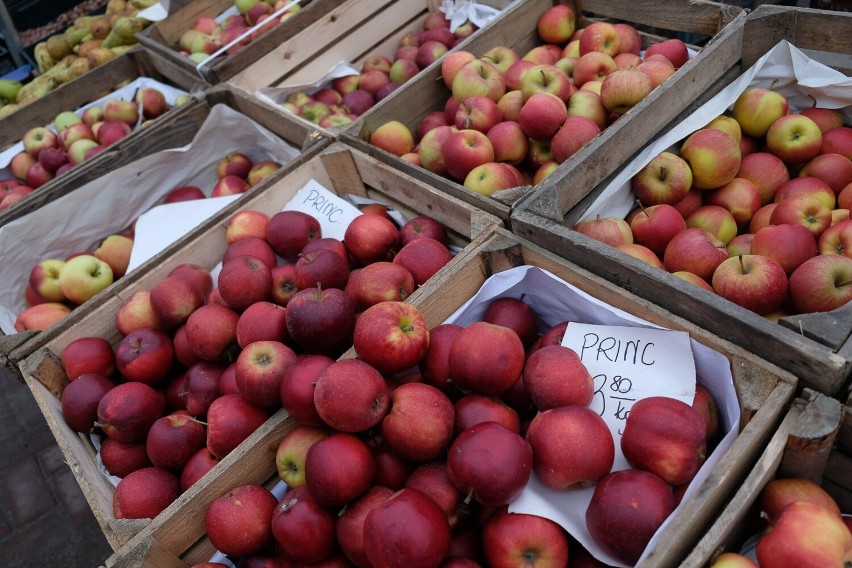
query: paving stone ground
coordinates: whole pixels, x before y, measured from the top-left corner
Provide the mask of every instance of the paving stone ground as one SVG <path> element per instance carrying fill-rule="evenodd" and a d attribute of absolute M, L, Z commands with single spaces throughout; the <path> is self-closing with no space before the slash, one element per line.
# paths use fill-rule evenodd
<path fill-rule="evenodd" d="M 27 386 L 9 376 L 7 371 L 0 369 L 0 566 L 12 568 L 34 568 L 65 567 L 96 568 L 107 559 L 111 551 L 71 471 L 63 460 L 63 456 Z"/>

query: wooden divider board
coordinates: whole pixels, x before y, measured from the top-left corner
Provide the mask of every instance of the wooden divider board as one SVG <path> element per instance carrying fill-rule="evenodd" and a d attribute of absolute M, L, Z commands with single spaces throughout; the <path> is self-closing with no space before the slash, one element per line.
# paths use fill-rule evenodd
<path fill-rule="evenodd" d="M 87 437 L 71 431 L 62 418 L 59 398 L 67 380 L 58 358 L 64 348 L 75 339 L 88 336 L 103 337 L 113 345 L 122 339 L 114 325 L 115 312 L 137 291 L 149 290 L 180 263 L 191 262 L 211 269 L 219 263 L 227 247 L 225 236 L 228 218 L 238 209 L 257 209 L 271 215 L 279 211 L 306 182 L 313 179 L 333 191 L 373 198 L 395 207 L 410 218 L 417 215 L 430 215 L 447 227 L 452 244 L 473 249 L 486 239 L 500 224 L 499 220 L 459 201 L 443 195 L 426 185 L 406 177 L 367 156 L 356 153 L 341 144 L 323 150 L 319 147 L 311 157 L 300 161 L 263 191 L 253 193 L 248 199 L 235 202 L 171 247 L 145 263 L 132 282 L 119 290 L 108 290 L 100 295 L 98 305 L 85 306 L 70 320 L 38 337 L 40 347 L 20 363 L 20 369 L 46 417 L 47 421 L 109 542 L 114 549 L 124 544 L 140 530 L 140 522 L 113 519 L 111 500 L 114 489 L 96 469 L 93 461 L 94 451 Z M 464 249 L 436 278 L 466 257 Z M 157 518 L 167 517 L 182 506 L 177 504 Z M 411 298 L 419 297 L 423 292 L 416 292 Z"/>
<path fill-rule="evenodd" d="M 528 264 L 543 268 L 594 296 L 616 307 L 666 327 L 689 332 L 693 338 L 719 351 L 729 358 L 740 399 L 750 401 L 753 407 L 744 409 L 743 415 L 752 417 L 742 428 L 739 436 L 700 492 L 685 506 L 680 523 L 672 523 L 657 548 L 642 566 L 670 566 L 685 556 L 733 492 L 757 458 L 780 421 L 793 395 L 795 378 L 735 346 L 649 303 L 634 296 L 546 251 L 499 228 L 465 257 L 465 262 L 457 263 L 425 285 L 417 298 L 412 300 L 431 327 L 441 323 L 476 292 L 490 275 L 517 266 Z M 194 506 L 154 521 L 107 561 L 106 567 L 116 568 L 168 566 L 183 568 L 209 559 L 213 550 L 209 541 L 198 529 L 201 524 L 201 512 L 216 495 L 212 491 L 202 496 L 197 490 L 188 498 L 197 500 Z M 241 485 L 248 474 L 241 466 L 230 472 L 229 483 Z M 277 472 L 267 466 L 269 477 L 261 482 L 268 485 L 277 481 Z M 184 524 L 196 524 L 194 529 L 180 528 Z M 216 484 L 221 488 L 228 489 L 227 484 Z M 182 534 L 175 538 L 178 529 Z"/>

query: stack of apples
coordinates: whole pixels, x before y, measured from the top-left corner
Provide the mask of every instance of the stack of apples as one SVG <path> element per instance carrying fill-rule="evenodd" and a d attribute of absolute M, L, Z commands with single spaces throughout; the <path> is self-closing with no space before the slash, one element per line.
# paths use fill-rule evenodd
<path fill-rule="evenodd" d="M 628 111 L 688 60 L 688 50 L 682 41 L 673 39 L 649 46 L 641 59 L 642 38 L 631 24 L 598 22 L 576 30 L 576 15 L 570 6 L 557 5 L 542 13 L 536 28 L 542 43 L 521 56 L 508 46 L 497 46 L 478 57 L 464 50 L 447 53 L 440 68 L 443 81 L 451 92 L 443 111 L 428 112 L 414 134 L 400 121 L 385 122 L 372 133 L 369 142 L 431 172 L 454 180 L 487 197 L 500 190 L 539 182 L 615 120 Z"/>
<path fill-rule="evenodd" d="M 852 297 L 852 220 L 848 219 L 852 196 L 852 128 L 845 126 L 838 110 L 814 107 L 792 112 L 786 96 L 769 89 L 751 86 L 734 101 L 730 113 L 717 117 L 683 141 L 678 152 L 661 152 L 633 177 L 631 184 L 640 206 L 625 218 L 600 218 L 577 223 L 575 229 L 699 286 L 756 313 L 776 320 L 784 315 L 829 311 L 845 305 Z"/>
<path fill-rule="evenodd" d="M 376 304 L 361 313 L 354 327 L 354 359 L 303 358 L 281 373 L 279 387 L 284 408 L 300 424 L 281 439 L 276 456 L 276 468 L 290 490 L 279 501 L 262 485 L 237 486 L 209 504 L 204 521 L 209 539 L 221 552 L 253 561 L 273 558 L 282 565 L 317 563 L 338 566 L 569 566 L 569 538 L 559 525 L 538 515 L 508 513 L 507 506 L 521 494 L 533 471 L 546 486 L 566 492 L 596 486 L 586 517 L 588 530 L 599 545 L 624 562 L 634 563 L 697 471 L 719 426 L 715 401 L 702 386 L 693 406 L 667 397 L 649 397 L 635 404 L 627 419 L 620 447 L 635 469 L 612 472 L 615 444 L 608 425 L 589 405 L 594 396 L 593 378 L 574 351 L 560 344 L 568 322 L 557 324 L 539 336 L 539 315 L 520 298 L 506 296 L 489 301 L 482 320 L 464 326 L 446 322 L 429 330 L 421 313 L 412 305 L 393 301 Z"/>
<path fill-rule="evenodd" d="M 341 77 L 333 80 L 327 85 L 313 92 L 299 91 L 290 95 L 281 105 L 289 111 L 324 128 L 333 128 L 347 124 L 371 108 L 385 97 L 418 74 L 420 70 L 435 62 L 459 42 L 478 29 L 472 22 L 466 21 L 453 32 L 450 31 L 450 22 L 441 12 L 433 12 L 424 19 L 422 31 L 411 32 L 403 36 L 392 59 L 380 54 L 372 54 L 365 58 L 360 73 Z"/>
<path fill-rule="evenodd" d="M 365 213 L 349 224 L 344 241 L 322 237 L 318 220 L 302 212 L 284 211 L 270 217 L 257 210 L 243 210 L 233 215 L 223 236 L 229 242 L 216 281 L 208 270 L 193 264 L 180 264 L 150 290 L 137 290 L 115 314 L 115 327 L 122 337 L 114 348 L 101 337 L 82 337 L 70 343 L 59 355 L 69 380 L 61 398 L 64 419 L 74 431 L 105 433 L 101 456 L 108 472 L 122 478 L 113 496 L 115 518 L 152 518 L 256 429 L 282 404 L 281 377 L 303 359 L 332 362 L 352 345 L 357 313 L 388 298 L 402 300 L 451 259 L 444 227 L 433 218 L 417 217 L 398 229 L 386 214 Z"/>
<path fill-rule="evenodd" d="M 196 63 L 201 63 L 225 46 L 239 39 L 239 41 L 227 49 L 227 56 L 235 55 L 244 47 L 268 31 L 291 17 L 300 10 L 301 6 L 288 0 L 235 0 L 234 4 L 239 13 L 225 18 L 221 23 L 209 16 L 198 17 L 193 27 L 182 34 L 178 42 L 179 52 Z M 292 3 L 284 12 L 280 11 Z"/>
<path fill-rule="evenodd" d="M 128 135 L 141 124 L 154 119 L 170 109 L 161 91 L 153 87 L 145 87 L 138 90 L 133 100 L 129 101 L 116 98 L 106 100 L 102 105 L 89 107 L 81 113 L 70 111 L 60 112 L 55 118 L 52 129 L 47 126 L 30 128 L 22 138 L 23 150 L 14 156 L 9 163 L 9 168 L 15 179 L 0 180 L 0 185 L 6 191 L 0 195 L 0 210 L 8 207 L 48 182 L 87 160 Z"/>
<path fill-rule="evenodd" d="M 775 568 L 785 566 L 817 567 L 842 566 L 852 557 L 852 518 L 848 515 L 843 516 L 837 502 L 819 485 L 807 479 L 797 478 L 779 478 L 771 481 L 761 490 L 758 500 L 759 519 L 753 519 L 756 526 L 765 525 L 765 532 L 758 538 L 754 554 L 727 552 L 720 554 L 710 568 Z M 757 564 L 751 558 L 756 558 Z"/>
<path fill-rule="evenodd" d="M 133 245 L 135 222 L 123 232 L 107 236 L 93 252 L 75 253 L 64 259 L 52 258 L 42 260 L 31 269 L 24 295 L 26 307 L 16 318 L 15 327 L 17 331 L 40 330 L 46 329 L 65 317 L 74 307 L 83 303 L 125 274 L 129 263 Z M 210 193 L 211 198 L 242 193 L 259 183 L 280 168 L 280 164 L 271 160 L 263 160 L 255 163 L 243 153 L 233 152 L 218 160 L 215 166 L 217 182 Z M 181 186 L 169 191 L 161 201 L 166 204 L 206 198 L 204 191 L 196 186 Z"/>

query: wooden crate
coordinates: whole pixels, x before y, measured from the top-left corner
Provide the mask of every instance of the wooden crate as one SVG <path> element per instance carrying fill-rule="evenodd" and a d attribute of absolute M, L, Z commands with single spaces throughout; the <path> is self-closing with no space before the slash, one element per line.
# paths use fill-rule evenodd
<path fill-rule="evenodd" d="M 624 254 L 613 248 L 588 238 L 571 229 L 607 185 L 608 180 L 598 186 L 578 184 L 573 176 L 546 181 L 512 213 L 511 223 L 513 231 L 581 265 L 637 294 L 654 301 L 797 375 L 803 384 L 832 395 L 839 393 L 852 372 L 852 306 L 827 314 L 810 314 L 783 318 L 779 325 Z M 784 38 L 801 48 L 852 54 L 852 37 L 847 33 L 852 21 L 852 14 L 764 6 L 749 15 L 744 33 L 748 40 L 742 43 L 741 62 L 736 68 L 740 74 Z M 644 141 L 654 140 L 654 136 L 639 136 Z M 590 164 L 588 170 L 596 168 Z"/>
<path fill-rule="evenodd" d="M 190 102 L 146 129 L 121 152 L 105 152 L 104 159 L 85 176 L 85 184 L 119 167 L 132 163 L 141 157 L 188 144 L 216 105 L 225 105 L 266 128 L 297 150 L 302 150 L 315 146 L 320 147 L 328 143 L 328 139 L 308 127 L 262 105 L 257 104 L 256 100 L 236 90 L 222 86 L 208 90 L 204 97 Z M 20 375 L 16 365 L 33 350 L 43 344 L 39 332 L 26 332 L 12 335 L 0 335 L 0 364 L 4 365 L 15 375 Z M 132 277 L 118 280 L 104 294 L 119 293 L 131 285 Z M 274 176 L 245 194 L 240 200 L 246 200 L 275 180 Z M 42 189 L 35 193 L 39 207 L 49 199 L 59 197 L 59 194 L 41 197 Z M 86 303 L 94 309 L 105 299 L 99 296 Z M 276 175 L 280 176 L 288 168 L 284 167 Z M 27 212 L 36 208 L 34 204 Z"/>
<path fill-rule="evenodd" d="M 328 15 L 338 2 L 331 0 L 301 0 L 299 11 L 282 23 L 242 48 L 233 56 L 222 55 L 213 62 L 197 70 L 195 63 L 179 53 L 179 41 L 182 34 L 193 27 L 199 17 L 216 17 L 227 9 L 234 6 L 233 0 L 197 0 L 189 3 L 163 20 L 148 27 L 137 36 L 141 45 L 159 56 L 156 61 L 182 69 L 186 72 L 198 76 L 211 85 L 224 82 L 281 44 L 289 43 L 314 24 Z M 313 35 L 310 41 L 300 46 L 306 57 L 313 57 L 327 48 L 328 41 L 316 41 Z"/>
<path fill-rule="evenodd" d="M 392 59 L 401 39 L 408 33 L 422 30 L 423 22 L 429 13 L 436 11 L 437 2 L 429 0 L 346 0 L 315 25 L 280 45 L 233 77 L 228 83 L 253 94 L 260 88 L 314 83 L 342 60 L 359 68 L 368 56 L 378 54 Z M 513 0 L 485 0 L 479 3 L 502 9 L 511 4 Z M 318 53 L 303 49 L 307 42 L 327 45 L 326 49 Z"/>
<path fill-rule="evenodd" d="M 571 180 L 571 186 L 580 190 L 594 187 L 640 149 L 642 145 L 736 65 L 741 53 L 742 29 L 746 16 L 740 8 L 709 2 L 696 3 L 680 0 L 669 0 L 665 2 L 618 0 L 566 3 L 595 17 L 624 21 L 638 26 L 713 36 L 712 40 L 691 60 L 627 114 L 611 125 L 560 166 L 550 177 Z M 405 171 L 429 180 L 437 187 L 504 218 L 508 218 L 513 206 L 529 188 L 505 191 L 493 198 L 487 198 L 450 179 L 432 174 L 368 144 L 370 133 L 387 121 L 400 120 L 414 132 L 427 112 L 442 110 L 451 93 L 441 79 L 440 67 L 430 68 L 382 101 L 378 108 L 362 117 L 342 134 L 344 139 Z M 489 24 L 482 34 L 470 38 L 457 47 L 479 56 L 495 46 L 509 46 L 521 55 L 540 43 L 535 26 L 540 15 L 555 2 L 548 0 L 530 0 L 512 7 Z M 646 43 L 651 36 L 642 32 Z M 546 185 L 546 179 L 536 187 Z"/>
<path fill-rule="evenodd" d="M 86 436 L 79 435 L 68 428 L 61 415 L 60 397 L 67 380 L 57 358 L 66 345 L 78 337 L 101 336 L 115 345 L 121 338 L 114 326 L 115 312 L 136 291 L 150 289 L 180 263 L 190 262 L 214 269 L 227 247 L 225 236 L 227 220 L 236 210 L 257 209 L 271 215 L 279 211 L 307 181 L 313 179 L 340 196 L 352 195 L 372 198 L 394 207 L 409 218 L 424 214 L 435 218 L 447 228 L 452 244 L 463 247 L 462 251 L 442 272 L 462 261 L 466 253 L 488 237 L 499 224 L 499 220 L 464 203 L 441 194 L 427 185 L 397 172 L 368 156 L 338 144 L 325 149 L 294 167 L 263 191 L 252 194 L 249 199 L 234 203 L 196 229 L 183 240 L 150 260 L 138 270 L 132 282 L 97 297 L 97 305 L 87 306 L 36 337 L 34 341 L 9 356 L 19 362 L 25 380 L 31 389 L 62 451 L 111 546 L 116 550 L 148 522 L 115 520 L 112 514 L 112 485 L 96 470 L 93 446 Z M 182 498 L 158 518 L 170 517 L 187 500 Z M 275 421 L 284 421 L 280 414 L 264 428 L 275 430 Z M 417 290 L 410 298 L 413 302 L 423 293 Z"/>
<path fill-rule="evenodd" d="M 763 528 L 756 504 L 762 490 L 770 480 L 778 478 L 805 478 L 820 484 L 835 498 L 842 512 L 852 513 L 852 496 L 850 476 L 852 459 L 837 448 L 845 419 L 847 428 L 850 408 L 845 407 L 838 401 L 806 388 L 803 395 L 795 400 L 790 409 L 742 483 L 718 517 L 680 566 L 692 568 L 710 565 L 715 557 L 724 552 L 740 552 L 748 541 Z M 839 489 L 835 483 L 840 476 L 845 486 Z"/>
<path fill-rule="evenodd" d="M 499 228 L 494 234 L 470 252 L 462 263 L 457 263 L 425 286 L 422 294 L 412 299 L 431 327 L 442 323 L 481 288 L 486 279 L 495 274 L 517 266 L 530 265 L 545 269 L 585 292 L 613 306 L 662 326 L 688 332 L 693 339 L 722 353 L 730 362 L 742 412 L 739 435 L 700 490 L 685 504 L 681 516 L 689 521 L 670 524 L 661 541 L 642 566 L 671 566 L 687 554 L 749 469 L 780 421 L 794 393 L 795 377 L 662 309 L 624 291 L 580 268 Z M 215 551 L 204 533 L 203 517 L 207 504 L 234 486 L 249 483 L 274 484 L 278 478 L 274 462 L 275 449 L 281 437 L 294 426 L 282 412 L 272 419 L 280 427 L 267 433 L 256 433 L 248 444 L 259 449 L 260 456 L 244 454 L 248 468 L 239 460 L 232 460 L 215 475 L 207 476 L 181 497 L 181 505 L 146 527 L 105 563 L 108 568 L 151 567 L 185 568 L 209 559 Z"/>

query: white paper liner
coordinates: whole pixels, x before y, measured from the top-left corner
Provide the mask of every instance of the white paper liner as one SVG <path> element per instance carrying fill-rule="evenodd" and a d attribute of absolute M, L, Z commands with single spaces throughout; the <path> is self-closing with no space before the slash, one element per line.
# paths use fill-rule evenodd
<path fill-rule="evenodd" d="M 815 105 L 821 107 L 841 110 L 846 124 L 852 122 L 852 79 L 835 70 L 809 58 L 786 40 L 782 40 L 736 80 L 725 88 L 686 119 L 650 144 L 627 166 L 618 173 L 583 215 L 584 220 L 611 216 L 624 217 L 634 208 L 635 196 L 631 188 L 631 178 L 657 155 L 673 146 L 730 108 L 741 93 L 748 87 L 771 88 L 787 97 L 791 111 L 798 111 Z"/>
<path fill-rule="evenodd" d="M 256 96 L 266 103 L 278 106 L 284 103 L 289 95 L 296 92 L 303 91 L 309 94 L 313 94 L 320 89 L 330 86 L 333 80 L 339 78 L 352 75 L 357 75 L 361 72 L 346 61 L 340 61 L 327 72 L 316 80 L 307 83 L 295 84 L 289 84 L 273 87 L 266 87 L 258 89 L 255 93 Z"/>
<path fill-rule="evenodd" d="M 541 317 L 541 332 L 558 323 L 567 320 L 606 325 L 660 327 L 613 307 L 583 292 L 546 271 L 535 267 L 524 266 L 498 273 L 487 280 L 478 293 L 444 322 L 465 326 L 482 319 L 489 302 L 496 298 L 506 296 L 519 297 L 523 292 L 525 300 Z M 694 340 L 690 340 L 698 381 L 708 388 L 719 406 L 721 431 L 727 433 L 707 459 L 684 495 L 683 502 L 689 499 L 711 472 L 716 463 L 729 448 L 737 436 L 740 413 L 729 362 L 724 356 Z M 552 490 L 545 487 L 533 477 L 521 497 L 509 506 L 509 511 L 535 514 L 550 518 L 561 525 L 598 559 L 614 566 L 626 566 L 602 551 L 590 537 L 585 525 L 585 511 L 594 489 L 569 492 Z M 679 506 L 656 534 L 660 533 L 678 515 Z M 652 549 L 657 539 L 655 534 L 644 554 Z"/>
<path fill-rule="evenodd" d="M 145 9 L 138 12 L 137 17 L 145 19 L 154 22 L 162 21 L 168 17 L 170 6 L 170 0 L 160 0 L 159 2 Z"/>
<path fill-rule="evenodd" d="M 138 160 L 87 184 L 0 228 L 0 256 L 4 262 L 4 268 L 0 275 L 0 329 L 5 334 L 14 334 L 14 319 L 24 308 L 23 294 L 27 277 L 35 264 L 47 258 L 63 258 L 77 251 L 91 251 L 93 246 L 108 235 L 122 231 L 138 217 L 160 201 L 173 188 L 185 185 L 197 185 L 209 194 L 216 182 L 215 164 L 220 158 L 233 151 L 241 151 L 254 161 L 270 159 L 285 165 L 298 157 L 300 151 L 250 119 L 224 105 L 215 105 L 189 146 L 162 151 Z M 134 267 L 139 265 L 137 247 L 136 242 L 131 260 Z M 155 250 L 147 246 L 144 254 L 151 255 Z M 140 248 L 145 240 L 144 235 L 138 235 Z"/>
<path fill-rule="evenodd" d="M 178 96 L 188 94 L 187 92 L 169 85 L 147 77 L 139 77 L 126 85 L 96 100 L 73 110 L 78 116 L 82 116 L 83 112 L 90 107 L 103 105 L 108 100 L 118 99 L 131 102 L 140 88 L 152 87 L 161 91 L 169 107 L 173 107 Z M 8 166 L 13 157 L 24 150 L 24 146 L 22 140 L 0 152 L 0 179 L 9 178 L 14 178 Z M 44 125 L 53 132 L 56 132 L 52 123 Z M 134 127 L 134 132 L 139 126 Z"/>

